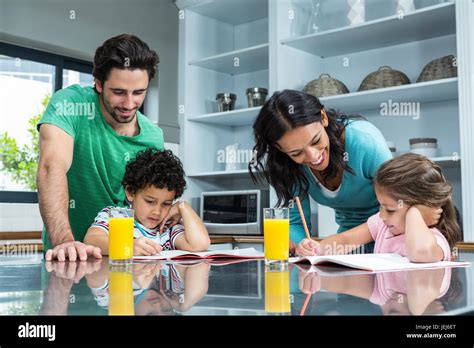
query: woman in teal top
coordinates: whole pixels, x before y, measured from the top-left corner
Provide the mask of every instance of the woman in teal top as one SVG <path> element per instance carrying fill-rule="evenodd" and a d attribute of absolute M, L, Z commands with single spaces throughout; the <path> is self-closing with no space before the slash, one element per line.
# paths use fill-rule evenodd
<path fill-rule="evenodd" d="M 252 170 L 262 174 L 268 183 L 274 187 L 278 200 L 277 204 L 287 205 L 298 195 L 301 201 L 306 221 L 311 231 L 309 196 L 320 204 L 335 209 L 339 233 L 366 222 L 369 217 L 378 211 L 379 205 L 374 192 L 373 179 L 381 164 L 392 157 L 383 136 L 375 126 L 359 116 L 348 117 L 333 110 L 326 110 L 317 97 L 297 91 L 285 90 L 276 93 L 266 102 L 253 125 L 256 144 L 254 148 L 256 159 L 249 167 L 253 180 L 258 182 L 258 177 Z M 295 204 L 290 213 L 290 240 L 297 244 L 306 236 L 298 210 Z"/>

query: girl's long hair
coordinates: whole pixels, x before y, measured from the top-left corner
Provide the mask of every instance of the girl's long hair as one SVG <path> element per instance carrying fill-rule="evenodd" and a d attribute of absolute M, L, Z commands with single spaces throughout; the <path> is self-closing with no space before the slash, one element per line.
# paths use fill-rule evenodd
<path fill-rule="evenodd" d="M 455 247 L 456 242 L 460 240 L 461 234 L 460 224 L 458 224 L 456 210 L 452 198 L 452 186 L 445 178 L 440 167 L 436 164 L 425 157 L 417 154 L 407 153 L 386 162 L 379 168 L 374 181 L 375 185 L 397 201 L 410 206 L 415 205 L 422 205 L 434 208 L 442 207 L 443 211 L 438 224 L 435 226 L 446 238 L 451 248 Z"/>
<path fill-rule="evenodd" d="M 293 198 L 294 191 L 298 189 L 300 195 L 306 195 L 309 184 L 300 164 L 295 163 L 287 154 L 280 151 L 276 146 L 276 142 L 288 131 L 316 122 L 322 123 L 322 111 L 324 107 L 317 97 L 302 92 L 291 90 L 285 90 L 275 93 L 265 104 L 253 124 L 254 139 L 256 144 L 253 149 L 254 158 L 249 165 L 249 171 L 254 183 L 260 182 L 264 179 L 275 188 L 278 200 L 277 205 L 283 203 L 286 207 Z M 344 158 L 345 150 L 345 145 L 341 138 L 349 119 L 364 119 L 359 115 L 347 116 L 331 109 L 325 110 L 328 118 L 328 125 L 325 129 L 328 135 L 330 144 L 330 160 L 327 169 L 322 173 L 323 181 L 333 178 L 341 171 L 345 171 L 355 174 Z"/>

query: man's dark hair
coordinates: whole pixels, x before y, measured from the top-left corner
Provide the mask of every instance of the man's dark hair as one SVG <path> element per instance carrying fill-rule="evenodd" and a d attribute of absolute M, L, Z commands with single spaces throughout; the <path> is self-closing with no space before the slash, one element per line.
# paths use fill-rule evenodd
<path fill-rule="evenodd" d="M 151 50 L 147 44 L 134 35 L 122 34 L 106 40 L 96 51 L 94 58 L 93 76 L 103 84 L 107 79 L 112 68 L 117 68 L 122 70 L 127 69 L 132 70 L 136 69 L 147 70 L 149 81 L 155 76 L 159 61 L 159 57 L 155 51 Z"/>
<path fill-rule="evenodd" d="M 179 198 L 183 193 L 186 187 L 185 174 L 180 160 L 169 150 L 165 150 L 161 151 L 155 148 L 149 148 L 137 153 L 135 158 L 127 164 L 122 184 L 125 189 L 132 194 L 136 193 L 140 190 L 152 186 L 162 189 L 166 188 L 170 191 L 175 191 L 175 198 Z"/>

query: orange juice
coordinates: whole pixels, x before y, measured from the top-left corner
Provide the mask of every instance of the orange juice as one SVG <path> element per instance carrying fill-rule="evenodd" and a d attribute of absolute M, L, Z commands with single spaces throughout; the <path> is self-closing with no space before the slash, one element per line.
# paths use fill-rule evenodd
<path fill-rule="evenodd" d="M 109 272 L 109 315 L 133 315 L 134 313 L 133 283 L 132 272 Z"/>
<path fill-rule="evenodd" d="M 271 313 L 287 313 L 291 312 L 290 301 L 290 294 L 289 271 L 265 271 L 265 311 Z"/>
<path fill-rule="evenodd" d="M 124 260 L 131 259 L 133 255 L 133 238 L 134 218 L 117 218 L 109 217 L 109 256 L 110 260 Z"/>
<path fill-rule="evenodd" d="M 264 243 L 265 259 L 272 260 L 288 260 L 289 254 L 289 219 L 264 219 Z"/>

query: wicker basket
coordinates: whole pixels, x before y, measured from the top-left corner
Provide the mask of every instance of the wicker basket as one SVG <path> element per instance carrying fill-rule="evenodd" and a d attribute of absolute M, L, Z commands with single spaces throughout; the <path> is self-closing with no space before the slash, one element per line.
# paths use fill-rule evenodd
<path fill-rule="evenodd" d="M 303 92 L 307 93 L 317 97 L 322 97 L 335 95 L 349 93 L 348 88 L 340 81 L 331 77 L 329 74 L 321 74 L 318 79 L 314 80 L 310 82 L 304 87 Z"/>
<path fill-rule="evenodd" d="M 455 55 L 449 55 L 434 60 L 427 64 L 423 69 L 418 78 L 416 82 L 423 82 L 441 79 L 448 78 L 457 77 L 457 68 L 454 63 L 455 59 Z"/>
<path fill-rule="evenodd" d="M 388 66 L 381 66 L 377 71 L 373 72 L 366 76 L 359 87 L 358 91 L 362 91 L 395 86 L 410 84 L 409 78 L 401 71 L 395 70 Z"/>

